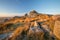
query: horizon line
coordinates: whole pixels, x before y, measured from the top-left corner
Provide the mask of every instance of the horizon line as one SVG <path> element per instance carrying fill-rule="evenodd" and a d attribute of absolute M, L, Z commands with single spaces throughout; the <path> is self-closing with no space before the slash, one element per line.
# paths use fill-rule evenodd
<path fill-rule="evenodd" d="M 3 14 L 5 13 L 0 13 L 0 17 L 10 17 L 19 16 L 23 16 L 27 13 L 8 13 L 10 14 L 7 13 Z M 60 15 L 60 13 L 44 13 L 40 12 L 43 14 L 54 15 Z M 27 14 L 29 14 L 28 12 Z"/>

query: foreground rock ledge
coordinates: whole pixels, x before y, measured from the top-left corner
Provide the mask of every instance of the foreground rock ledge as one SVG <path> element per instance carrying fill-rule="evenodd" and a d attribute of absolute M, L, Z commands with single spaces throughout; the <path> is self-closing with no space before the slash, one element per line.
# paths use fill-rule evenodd
<path fill-rule="evenodd" d="M 54 34 L 59 40 L 60 38 L 60 21 L 56 21 L 55 23 L 54 30 Z"/>

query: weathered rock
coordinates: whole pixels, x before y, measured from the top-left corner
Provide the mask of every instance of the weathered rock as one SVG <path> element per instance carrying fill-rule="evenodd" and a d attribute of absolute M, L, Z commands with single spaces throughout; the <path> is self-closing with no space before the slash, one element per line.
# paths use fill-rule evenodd
<path fill-rule="evenodd" d="M 33 11 L 30 11 L 29 15 L 30 17 L 34 17 L 38 15 L 38 14 L 35 10 L 31 10 Z"/>
<path fill-rule="evenodd" d="M 60 21 L 56 21 L 54 27 L 54 34 L 59 40 L 60 38 Z"/>
<path fill-rule="evenodd" d="M 32 27 L 31 26 L 27 35 L 28 36 L 28 40 L 43 40 L 44 39 L 43 35 L 44 37 L 44 33 L 42 29 L 40 27 L 39 29 L 39 24 L 35 21 L 33 26 Z"/>

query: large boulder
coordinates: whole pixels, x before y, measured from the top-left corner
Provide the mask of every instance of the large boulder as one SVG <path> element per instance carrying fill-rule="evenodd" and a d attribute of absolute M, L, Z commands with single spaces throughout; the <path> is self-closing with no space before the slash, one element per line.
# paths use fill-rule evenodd
<path fill-rule="evenodd" d="M 60 39 L 60 21 L 56 21 L 54 27 L 54 32 L 53 32 L 55 36 L 59 39 Z"/>

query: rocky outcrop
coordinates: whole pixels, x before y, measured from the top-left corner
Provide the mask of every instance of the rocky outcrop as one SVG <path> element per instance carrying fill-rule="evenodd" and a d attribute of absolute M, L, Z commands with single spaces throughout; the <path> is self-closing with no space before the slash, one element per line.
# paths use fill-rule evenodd
<path fill-rule="evenodd" d="M 60 22 L 59 20 L 60 20 L 60 16 L 56 16 L 56 15 L 47 15 L 47 14 L 40 14 L 34 10 L 29 12 L 29 14 L 25 14 L 24 16 L 16 16 L 11 19 L 9 21 L 4 22 L 3 24 L 0 24 L 1 27 L 0 27 L 0 29 L 2 29 L 2 30 L 0 30 L 0 33 L 1 31 L 4 32 L 6 28 L 9 30 L 8 28 L 10 28 L 11 27 L 11 29 L 10 30 L 12 29 L 14 29 L 14 30 L 12 31 L 11 35 L 8 36 L 7 38 L 8 38 L 7 40 L 55 40 L 55 35 L 57 39 L 60 39 L 59 31 L 60 32 L 59 27 L 60 26 L 59 22 Z M 14 27 L 17 27 L 14 29 Z M 11 26 L 13 26 L 13 28 Z M 4 31 L 2 31 L 4 29 Z M 4 25 L 7 25 L 7 26 Z M 18 26 L 18 25 L 20 25 Z M 7 26 L 9 26 L 7 27 Z M 4 27 L 2 28 L 2 27 Z M 58 19 L 57 19 L 58 18 Z M 57 21 L 58 20 L 58 21 Z M 11 23 L 12 23 L 12 24 Z"/>
<path fill-rule="evenodd" d="M 30 10 L 29 17 L 36 17 L 38 14 L 39 13 L 34 10 L 32 10 L 31 12 Z"/>
<path fill-rule="evenodd" d="M 27 35 L 28 36 L 28 40 L 43 40 L 44 33 L 42 29 L 40 28 L 39 24 L 35 21 L 31 27 L 30 26 L 29 31 Z"/>

